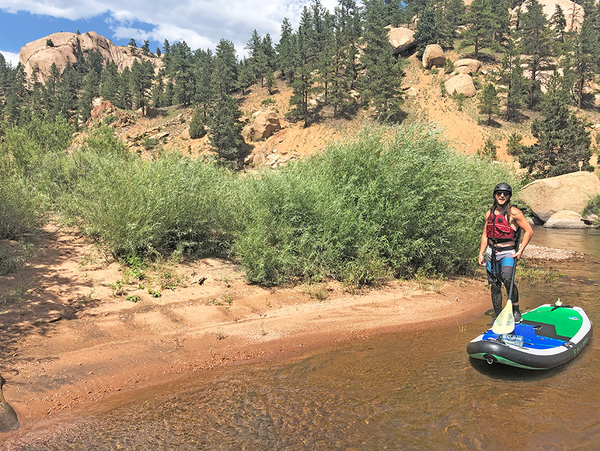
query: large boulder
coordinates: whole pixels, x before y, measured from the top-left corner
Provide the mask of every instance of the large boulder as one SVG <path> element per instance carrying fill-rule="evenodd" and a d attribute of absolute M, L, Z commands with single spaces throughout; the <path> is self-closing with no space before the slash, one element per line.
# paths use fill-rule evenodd
<path fill-rule="evenodd" d="M 414 35 L 414 31 L 407 28 L 401 27 L 396 28 L 388 27 L 388 38 L 393 49 L 394 56 L 414 46 L 415 44 Z"/>
<path fill-rule="evenodd" d="M 253 123 L 246 126 L 242 131 L 242 135 L 247 142 L 260 139 L 265 139 L 282 129 L 281 121 L 284 117 L 273 109 L 270 108 L 265 110 L 261 110 L 253 114 L 254 119 Z"/>
<path fill-rule="evenodd" d="M 481 62 L 475 59 L 461 59 L 454 62 L 455 71 L 460 74 L 472 74 L 477 72 L 481 67 Z"/>
<path fill-rule="evenodd" d="M 577 229 L 586 228 L 586 225 L 583 221 L 581 215 L 573 211 L 567 210 L 562 210 L 552 215 L 544 225 L 544 227 L 549 228 L 558 228 Z"/>
<path fill-rule="evenodd" d="M 539 3 L 542 5 L 544 14 L 549 18 L 555 13 L 557 5 L 560 5 L 566 19 L 566 25 L 564 31 L 566 32 L 580 29 L 585 15 L 584 10 L 582 6 L 570 0 L 539 0 Z M 524 13 L 527 9 L 527 3 L 525 2 L 522 7 L 521 13 Z"/>
<path fill-rule="evenodd" d="M 443 67 L 445 63 L 446 58 L 443 50 L 441 46 L 437 44 L 433 44 L 426 46 L 422 59 L 422 63 L 425 69 L 430 69 L 435 66 L 438 67 Z"/>
<path fill-rule="evenodd" d="M 473 80 L 471 76 L 467 74 L 458 74 L 445 82 L 445 86 L 446 90 L 450 95 L 457 94 L 462 94 L 468 97 L 472 97 L 476 95 L 476 89 L 474 85 Z"/>
<path fill-rule="evenodd" d="M 523 188 L 519 193 L 519 197 L 531 210 L 534 215 L 544 222 L 548 221 L 552 215 L 560 211 L 567 210 L 581 213 L 591 199 L 600 194 L 600 179 L 593 172 L 581 171 L 554 177 L 534 181 Z"/>
<path fill-rule="evenodd" d="M 116 63 L 119 73 L 126 67 L 132 67 L 134 60 L 150 60 L 156 69 L 162 65 L 160 58 L 142 55 L 139 50 L 115 45 L 109 40 L 92 31 L 82 34 L 63 32 L 55 33 L 40 39 L 31 42 L 22 47 L 19 54 L 19 60 L 28 76 L 36 72 L 38 81 L 45 83 L 53 62 L 62 73 L 68 62 L 72 64 L 77 62 L 78 49 L 80 48 L 85 58 L 94 50 L 99 51 L 103 58 Z M 47 45 L 51 41 L 51 45 Z"/>

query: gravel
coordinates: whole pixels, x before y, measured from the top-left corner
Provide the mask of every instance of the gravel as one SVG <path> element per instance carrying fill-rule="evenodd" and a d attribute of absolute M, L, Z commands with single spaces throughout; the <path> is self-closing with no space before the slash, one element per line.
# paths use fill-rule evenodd
<path fill-rule="evenodd" d="M 551 248 L 542 246 L 528 245 L 524 251 L 523 256 L 528 259 L 552 260 L 556 261 L 561 260 L 567 260 L 575 258 L 581 258 L 584 254 L 576 252 L 572 250 Z"/>

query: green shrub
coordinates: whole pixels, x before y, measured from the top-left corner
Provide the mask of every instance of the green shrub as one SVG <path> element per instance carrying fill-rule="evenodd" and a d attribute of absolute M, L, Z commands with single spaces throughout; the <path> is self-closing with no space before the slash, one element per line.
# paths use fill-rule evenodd
<path fill-rule="evenodd" d="M 507 141 L 507 153 L 512 156 L 517 156 L 523 153 L 523 149 L 524 145 L 522 143 L 523 136 L 517 132 L 513 132 L 509 137 Z"/>
<path fill-rule="evenodd" d="M 490 192 L 497 180 L 507 180 L 518 186 L 518 182 L 507 166 L 492 164 L 488 161 L 456 153 L 424 126 L 403 126 L 390 129 L 377 127 L 364 131 L 356 141 L 331 145 L 320 155 L 305 159 L 276 171 L 265 171 L 254 177 L 247 177 L 243 204 L 247 206 L 245 225 L 236 237 L 234 249 L 246 271 L 248 280 L 263 285 L 275 285 L 296 280 L 318 281 L 324 278 L 332 278 L 356 285 L 377 283 L 391 274 L 399 277 L 410 276 L 420 268 L 427 272 L 441 274 L 467 273 L 473 270 L 485 211 L 489 206 Z"/>
<path fill-rule="evenodd" d="M 466 99 L 466 96 L 462 93 L 458 93 L 457 95 L 456 91 L 453 95 L 454 98 L 457 104 L 457 107 L 458 111 L 462 111 L 463 106 Z"/>
<path fill-rule="evenodd" d="M 38 195 L 32 187 L 19 178 L 0 175 L 0 239 L 9 239 L 16 240 L 20 238 L 24 235 L 32 232 L 37 229 L 41 212 L 39 204 L 40 200 Z"/>
<path fill-rule="evenodd" d="M 335 279 L 352 286 L 380 283 L 390 277 L 410 277 L 417 273 L 443 275 L 472 273 L 485 211 L 489 208 L 491 190 L 498 181 L 506 181 L 518 189 L 520 182 L 507 165 L 493 164 L 487 159 L 467 156 L 454 151 L 425 125 L 387 127 L 369 125 L 356 140 L 329 145 L 322 153 L 276 169 L 266 169 L 254 174 L 237 174 L 216 165 L 174 154 L 159 155 L 156 159 L 146 160 L 124 150 L 122 143 L 102 129 L 90 136 L 81 148 L 71 153 L 64 165 L 67 183 L 57 198 L 60 211 L 114 254 L 125 258 L 132 276 L 140 279 L 144 275 L 143 257 L 176 251 L 205 256 L 232 256 L 243 265 L 248 280 L 265 286 Z"/>
<path fill-rule="evenodd" d="M 189 134 L 191 139 L 196 139 L 204 137 L 207 133 L 205 129 L 205 126 L 202 113 L 198 110 L 195 110 L 191 121 L 189 127 Z"/>
<path fill-rule="evenodd" d="M 119 117 L 114 115 L 113 115 L 105 117 L 102 121 L 102 125 L 107 126 L 119 120 Z"/>
<path fill-rule="evenodd" d="M 86 174 L 78 179 L 71 192 L 61 198 L 61 209 L 70 218 L 78 223 L 82 230 L 105 245 L 110 252 L 118 256 L 148 256 L 170 250 L 180 249 L 204 255 L 225 255 L 230 245 L 229 234 L 236 228 L 232 217 L 235 211 L 229 203 L 228 191 L 237 192 L 231 186 L 231 177 L 225 170 L 174 154 L 169 154 L 159 159 L 146 161 L 134 155 L 101 155 L 91 152 L 80 152 L 77 157 Z"/>
<path fill-rule="evenodd" d="M 590 215 L 594 214 L 600 216 L 600 195 L 597 195 L 589 201 L 586 207 L 584 208 L 583 212 L 584 216 Z"/>
<path fill-rule="evenodd" d="M 261 103 L 262 105 L 267 106 L 271 105 L 276 103 L 276 101 L 271 98 L 266 98 L 268 99 L 264 99 Z"/>
<path fill-rule="evenodd" d="M 143 146 L 145 150 L 150 150 L 154 148 L 159 144 L 159 140 L 154 138 L 145 138 L 143 142 L 142 141 L 142 146 Z"/>
<path fill-rule="evenodd" d="M 478 155 L 484 157 L 490 158 L 492 160 L 496 160 L 497 156 L 497 147 L 492 137 L 488 137 L 485 143 L 483 148 L 478 150 Z"/>

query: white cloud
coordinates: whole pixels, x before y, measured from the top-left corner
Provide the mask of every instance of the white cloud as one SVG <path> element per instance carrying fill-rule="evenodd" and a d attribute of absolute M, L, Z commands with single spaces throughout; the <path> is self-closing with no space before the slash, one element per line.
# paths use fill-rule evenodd
<path fill-rule="evenodd" d="M 0 50 L 0 52 L 4 57 L 6 62 L 10 63 L 11 67 L 16 67 L 19 62 L 19 55 L 16 53 L 9 52 Z"/>
<path fill-rule="evenodd" d="M 298 18 L 303 6 L 309 4 L 311 0 L 275 0 L 271 2 L 260 0 L 174 0 L 167 2 L 152 0 L 131 0 L 127 2 L 120 0 L 54 0 L 50 2 L 43 0 L 0 0 L 0 9 L 12 13 L 26 11 L 30 13 L 74 20 L 87 19 L 106 13 L 110 14 L 109 24 L 115 35 L 106 38 L 133 38 L 142 42 L 146 39 L 162 42 L 166 39 L 173 43 L 184 39 L 192 49 L 209 47 L 214 48 L 222 37 L 234 43 L 239 53 L 243 53 L 243 49 L 255 28 L 262 37 L 269 33 L 275 43 L 278 39 L 283 18 L 287 16 L 295 27 L 298 22 Z M 338 0 L 322 0 L 323 5 L 332 12 Z M 149 31 L 135 27 L 135 22 L 149 24 L 154 27 Z"/>

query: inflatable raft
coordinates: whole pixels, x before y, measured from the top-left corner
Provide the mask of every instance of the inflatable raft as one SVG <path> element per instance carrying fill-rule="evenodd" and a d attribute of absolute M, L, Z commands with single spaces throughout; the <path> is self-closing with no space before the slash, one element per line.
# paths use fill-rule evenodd
<path fill-rule="evenodd" d="M 477 337 L 468 344 L 467 352 L 471 358 L 486 360 L 489 364 L 498 363 L 515 367 L 536 370 L 545 370 L 564 364 L 577 356 L 588 343 L 592 336 L 592 324 L 582 308 L 547 304 L 522 314 L 522 322 L 515 325 L 514 333 L 500 335 L 493 333 L 491 329 Z"/>

